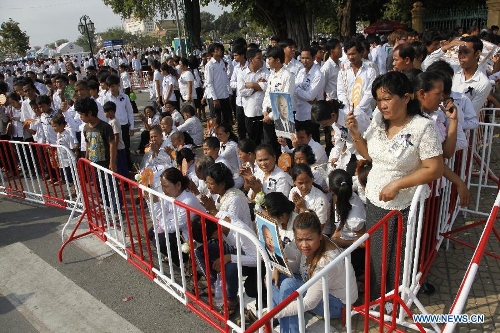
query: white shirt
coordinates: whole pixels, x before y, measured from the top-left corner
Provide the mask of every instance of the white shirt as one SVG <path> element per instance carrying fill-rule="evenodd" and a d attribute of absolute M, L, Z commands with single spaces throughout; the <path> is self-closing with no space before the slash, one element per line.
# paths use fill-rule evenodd
<path fill-rule="evenodd" d="M 189 69 L 181 74 L 178 81 L 179 89 L 181 95 L 184 100 L 192 100 L 196 99 L 196 93 L 195 91 L 194 76 L 193 74 Z M 188 83 L 190 80 L 192 84 L 191 89 L 191 94 L 189 97 Z"/>
<path fill-rule="evenodd" d="M 295 90 L 294 94 L 297 111 L 296 109 L 295 119 L 299 121 L 311 120 L 311 109 L 312 105 L 308 102 L 315 100 L 324 100 L 323 96 L 325 84 L 324 77 L 320 67 L 318 65 L 314 64 L 307 73 L 305 68 L 303 68 L 299 71 L 295 79 Z"/>
<path fill-rule="evenodd" d="M 253 227 L 249 205 L 245 195 L 242 191 L 234 187 L 227 190 L 222 197 L 215 195 L 216 210 L 225 212 L 231 216 L 234 216 L 249 227 Z"/>
<path fill-rule="evenodd" d="M 303 198 L 306 204 L 307 209 L 315 212 L 319 219 L 321 224 L 324 225 L 323 233 L 327 234 L 331 234 L 333 230 L 330 221 L 330 204 L 325 194 L 320 190 L 313 185 L 310 192 L 306 195 Z M 296 192 L 302 197 L 298 188 L 294 186 L 290 191 L 288 197 L 290 201 L 293 201 L 293 197 Z"/>
<path fill-rule="evenodd" d="M 132 84 L 131 83 L 129 74 L 125 71 L 120 74 L 121 83 L 120 81 L 122 90 L 124 90 L 128 88 L 131 88 Z"/>
<path fill-rule="evenodd" d="M 266 89 L 267 89 L 267 81 L 269 74 L 267 68 L 263 67 L 254 72 L 253 73 L 249 67 L 247 67 L 240 72 L 237 81 L 237 89 L 241 97 L 245 115 L 247 117 L 253 117 L 262 116 L 262 106 Z M 244 84 L 249 82 L 258 83 L 261 89 L 260 91 L 257 91 L 252 88 L 246 88 Z M 264 81 L 259 82 L 260 78 Z"/>
<path fill-rule="evenodd" d="M 368 200 L 378 207 L 388 210 L 401 210 L 406 208 L 410 205 L 417 186 L 400 190 L 393 200 L 385 202 L 379 199 L 379 195 L 383 187 L 392 181 L 396 180 L 408 175 L 421 168 L 421 161 L 427 159 L 438 156 L 443 153 L 441 144 L 438 138 L 436 126 L 433 120 L 416 115 L 411 120 L 399 133 L 389 140 L 386 134 L 382 114 L 378 113 L 374 117 L 364 136 L 367 141 L 368 153 L 372 161 L 372 168 L 368 176 L 365 192 Z"/>
<path fill-rule="evenodd" d="M 223 158 L 228 162 L 227 166 L 231 169 L 232 173 L 237 173 L 240 167 L 240 161 L 238 155 L 237 147 L 237 143 L 231 140 L 224 144 L 223 145 L 221 141 L 221 146 L 219 150 L 219 155 Z"/>
<path fill-rule="evenodd" d="M 325 81 L 325 91 L 327 100 L 337 99 L 337 83 L 338 73 L 340 69 L 340 65 L 341 63 L 337 64 L 332 58 L 328 58 L 328 59 L 321 68 L 321 72 L 323 73 Z"/>
<path fill-rule="evenodd" d="M 375 102 L 371 92 L 372 84 L 376 76 L 376 71 L 366 63 L 364 61 L 356 74 L 355 75 L 350 62 L 346 63 L 343 63 L 340 71 L 338 75 L 338 81 L 337 85 L 338 89 L 338 98 L 344 105 L 342 111 L 344 118 L 355 103 L 354 114 L 357 118 L 361 113 L 365 113 L 370 119 L 375 106 Z M 338 124 L 344 126 L 344 119 L 339 119 Z"/>
<path fill-rule="evenodd" d="M 121 126 L 129 124 L 131 130 L 135 129 L 133 112 L 131 104 L 129 97 L 125 93 L 121 93 L 116 97 L 109 93 L 106 96 L 105 100 L 114 102 L 116 105 L 116 111 L 115 116 Z"/>
<path fill-rule="evenodd" d="M 478 116 L 471 101 L 468 97 L 462 93 L 457 93 L 459 92 L 452 91 L 450 96 L 454 99 L 454 103 L 459 111 L 459 121 L 462 125 L 463 130 L 466 131 L 477 128 L 479 124 Z"/>
<path fill-rule="evenodd" d="M 56 144 L 63 146 L 70 150 L 74 149 L 75 145 L 75 139 L 72 135 L 68 130 L 64 130 L 63 132 L 59 133 L 56 134 Z M 71 158 L 65 150 L 61 149 L 59 151 L 58 149 L 59 163 L 60 167 L 69 167 L 72 160 Z"/>
<path fill-rule="evenodd" d="M 173 204 L 167 201 L 164 201 L 164 210 L 161 209 L 161 202 L 159 201 L 154 203 L 152 208 L 156 211 L 157 220 L 155 222 L 159 233 L 165 232 L 170 233 L 175 233 L 175 217 Z M 185 190 L 179 196 L 175 198 L 176 201 L 180 201 L 194 209 L 204 212 L 205 208 L 201 204 L 197 198 L 189 191 Z M 185 209 L 178 206 L 176 208 L 178 216 L 178 223 L 179 229 L 185 239 L 189 239 L 189 234 L 187 228 L 187 213 Z M 193 219 L 196 214 L 195 212 L 190 212 L 190 218 Z"/>
<path fill-rule="evenodd" d="M 486 75 L 482 71 L 478 69 L 470 79 L 466 80 L 463 71 L 461 70 L 454 75 L 453 80 L 452 90 L 456 92 L 463 93 L 470 99 L 477 114 L 484 105 L 488 96 L 492 89 L 492 87 Z"/>
<path fill-rule="evenodd" d="M 347 283 L 346 278 L 346 271 L 345 264 L 341 263 L 330 270 L 326 277 L 329 293 L 335 297 L 341 300 L 344 305 L 346 302 L 346 295 L 349 291 L 352 303 L 358 298 L 358 293 L 355 274 L 352 265 L 346 268 L 350 270 L 350 282 L 351 290 L 346 290 Z M 323 298 L 322 280 L 320 279 L 310 287 L 303 298 L 304 311 L 308 311 L 313 309 L 320 303 Z M 325 251 L 325 253 L 318 262 L 313 272 L 313 275 L 317 274 L 337 257 L 341 254 L 339 249 Z M 298 300 L 294 300 L 275 316 L 276 318 L 280 318 L 297 315 L 298 308 L 297 304 Z M 296 273 L 300 273 L 303 277 L 308 271 L 310 266 L 305 264 L 306 260 L 306 256 L 302 254 L 299 272 L 293 272 Z"/>
<path fill-rule="evenodd" d="M 206 64 L 205 69 L 205 89 L 207 92 L 207 97 L 216 100 L 221 99 L 225 99 L 229 97 L 228 86 L 229 88 L 229 81 L 226 70 L 226 63 L 221 59 L 218 63 L 214 58 L 210 58 L 212 59 Z"/>
<path fill-rule="evenodd" d="M 155 70 L 153 76 L 153 88 L 155 92 L 155 96 L 157 97 L 161 97 L 163 92 L 163 76 L 159 70 Z M 159 83 L 159 91 L 157 91 L 156 82 L 157 80 Z"/>
<path fill-rule="evenodd" d="M 271 104 L 270 93 L 279 92 L 289 93 L 292 101 L 293 110 L 296 110 L 295 97 L 294 99 L 295 85 L 295 81 L 294 77 L 289 70 L 287 70 L 284 66 L 277 72 L 273 69 L 272 69 L 268 78 L 268 83 L 263 102 L 262 109 L 264 111 L 271 108 Z M 268 113 L 268 115 L 270 118 L 274 120 L 274 116 L 272 112 Z"/>
<path fill-rule="evenodd" d="M 262 191 L 266 194 L 272 192 L 281 192 L 287 196 L 288 196 L 293 183 L 291 176 L 284 172 L 276 165 L 274 169 L 266 180 L 264 180 L 265 174 L 260 168 L 256 168 L 254 172 L 254 176 L 261 181 L 262 185 Z M 250 190 L 247 196 L 251 197 L 254 191 Z"/>
<path fill-rule="evenodd" d="M 353 194 L 349 201 L 352 207 L 348 214 L 346 221 L 343 227 L 340 231 L 340 238 L 346 240 L 357 240 L 356 232 L 360 231 L 365 225 L 366 221 L 366 208 L 364 203 L 356 193 Z M 340 222 L 340 216 L 335 212 L 335 224 L 338 226 Z"/>
<path fill-rule="evenodd" d="M 283 64 L 283 67 L 289 71 L 294 77 L 296 77 L 299 71 L 303 68 L 303 64 L 298 60 L 296 58 L 292 58 L 288 64 Z"/>
<path fill-rule="evenodd" d="M 175 109 L 174 110 L 171 114 L 172 120 L 173 118 L 174 126 L 178 126 L 177 127 L 183 124 L 185 121 L 183 117 L 179 111 Z"/>
<path fill-rule="evenodd" d="M 237 88 L 237 79 L 240 74 L 240 72 L 244 70 L 247 66 L 249 64 L 245 63 L 242 67 L 238 62 L 237 66 L 234 66 L 230 81 L 230 86 L 231 88 L 236 90 L 236 105 L 242 107 L 243 105 L 241 96 Z"/>
<path fill-rule="evenodd" d="M 201 146 L 203 143 L 203 128 L 201 123 L 198 117 L 194 116 L 192 116 L 184 121 L 184 123 L 178 126 L 177 130 L 181 131 L 186 132 L 191 136 L 196 146 Z"/>
<path fill-rule="evenodd" d="M 384 74 L 387 72 L 386 67 L 387 53 L 382 46 L 383 45 L 377 45 L 377 46 L 371 49 L 369 55 L 369 60 L 373 62 L 377 67 L 379 71 L 379 74 Z"/>
<path fill-rule="evenodd" d="M 168 101 L 177 101 L 174 91 L 174 88 L 177 84 L 177 80 L 174 76 L 169 74 L 170 75 L 165 75 L 163 78 L 162 84 L 163 98 L 166 99 L 168 98 Z M 170 96 L 167 96 L 169 91 L 170 91 Z"/>
<path fill-rule="evenodd" d="M 316 158 L 316 163 L 319 164 L 324 163 L 328 161 L 325 149 L 322 145 L 311 138 L 308 144 L 311 147 Z M 285 153 L 292 153 L 294 149 L 289 149 L 288 146 L 281 146 L 281 151 Z"/>

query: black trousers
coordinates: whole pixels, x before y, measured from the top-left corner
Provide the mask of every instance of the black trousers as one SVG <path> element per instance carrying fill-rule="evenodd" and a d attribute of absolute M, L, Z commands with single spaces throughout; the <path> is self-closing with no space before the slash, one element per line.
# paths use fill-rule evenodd
<path fill-rule="evenodd" d="M 138 109 L 136 102 L 131 100 L 132 110 L 133 108 L 133 113 L 137 113 L 139 112 Z M 131 88 L 129 87 L 124 89 L 124 93 L 130 98 Z"/>
<path fill-rule="evenodd" d="M 218 125 L 219 124 L 223 123 L 227 123 L 232 124 L 232 112 L 230 104 L 229 98 L 225 98 L 227 99 L 220 99 L 218 100 L 220 104 L 220 108 L 215 108 L 213 103 L 213 99 L 209 99 L 208 102 L 209 102 L 210 116 L 212 118 L 216 117 Z"/>
<path fill-rule="evenodd" d="M 133 166 L 130 154 L 130 141 L 131 143 L 130 136 L 130 126 L 131 125 L 127 124 L 125 125 L 121 125 L 122 135 L 122 137 L 125 147 L 127 162 L 127 163 L 129 170 L 133 170 L 132 169 Z"/>
<path fill-rule="evenodd" d="M 260 144 L 262 140 L 263 124 L 262 120 L 264 116 L 250 117 L 246 117 L 245 115 L 245 124 L 248 137 L 254 141 L 256 145 Z"/>
<path fill-rule="evenodd" d="M 175 265 L 180 266 L 179 253 L 178 251 L 176 234 L 174 231 L 173 233 L 158 233 L 159 241 L 160 248 L 159 249 L 163 255 L 168 256 L 168 250 L 165 236 L 168 237 L 170 248 L 171 257 L 172 261 Z M 155 236 L 154 229 L 155 228 L 151 227 L 148 232 L 148 236 L 152 244 L 152 245 L 156 246 L 156 241 Z M 182 253 L 182 259 L 184 263 L 189 259 L 189 255 L 185 253 Z"/>
<path fill-rule="evenodd" d="M 244 110 L 242 106 L 235 106 L 236 110 L 237 130 L 237 132 L 239 140 L 245 139 L 247 137 L 247 133 L 245 121 L 246 116 L 245 118 Z"/>

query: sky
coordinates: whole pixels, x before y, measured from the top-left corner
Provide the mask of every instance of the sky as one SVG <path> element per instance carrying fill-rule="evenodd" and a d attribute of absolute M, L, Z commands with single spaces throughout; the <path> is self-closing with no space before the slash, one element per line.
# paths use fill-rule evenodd
<path fill-rule="evenodd" d="M 104 31 L 112 27 L 122 26 L 122 21 L 119 15 L 114 14 L 111 8 L 104 5 L 103 0 L 0 0 L 0 22 L 8 21 L 11 18 L 20 24 L 21 30 L 25 31 L 30 38 L 30 46 L 43 46 L 46 44 L 52 43 L 59 39 L 67 39 L 70 41 L 74 41 L 79 37 L 78 26 L 80 18 L 86 13 L 94 23 L 97 32 Z M 206 11 L 211 13 L 218 17 L 223 11 L 223 7 L 211 3 L 208 7 L 202 7 L 201 11 Z"/>

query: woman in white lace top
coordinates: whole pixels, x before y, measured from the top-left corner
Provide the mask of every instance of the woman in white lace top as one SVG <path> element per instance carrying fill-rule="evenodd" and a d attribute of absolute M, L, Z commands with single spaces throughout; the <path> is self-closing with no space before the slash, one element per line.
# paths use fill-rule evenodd
<path fill-rule="evenodd" d="M 351 114 L 345 120 L 356 149 L 366 159 L 372 161 L 372 169 L 368 176 L 366 187 L 367 209 L 367 230 L 393 209 L 400 210 L 406 220 L 412 199 L 418 185 L 429 183 L 443 175 L 443 164 L 442 149 L 438 137 L 435 123 L 421 114 L 419 102 L 413 95 L 413 88 L 409 80 L 404 74 L 397 72 L 390 72 L 374 80 L 371 91 L 376 100 L 380 113 L 376 114 L 364 135 L 359 131 L 356 117 Z M 382 231 L 372 234 L 372 243 L 371 260 L 372 266 L 370 299 L 380 298 L 381 276 L 387 274 L 386 292 L 390 291 L 399 280 L 394 274 L 396 266 L 395 253 L 397 238 L 397 223 L 393 220 L 389 227 L 388 244 L 382 244 Z M 387 272 L 381 272 L 381 250 L 387 249 L 388 263 Z M 402 246 L 404 250 L 405 236 L 403 230 Z"/>

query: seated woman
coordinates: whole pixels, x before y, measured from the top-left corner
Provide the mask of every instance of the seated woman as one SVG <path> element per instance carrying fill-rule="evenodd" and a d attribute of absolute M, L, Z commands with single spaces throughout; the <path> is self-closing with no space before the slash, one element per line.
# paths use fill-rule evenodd
<path fill-rule="evenodd" d="M 193 181 L 194 177 L 191 179 L 189 187 L 190 191 L 198 197 L 203 196 L 211 196 L 210 192 L 207 187 L 206 182 L 207 172 L 209 167 L 216 163 L 215 162 L 212 157 L 204 155 L 197 158 L 195 162 L 195 171 L 197 182 Z"/>
<path fill-rule="evenodd" d="M 325 235 L 331 235 L 333 231 L 330 219 L 330 202 L 326 195 L 318 185 L 314 183 L 313 173 L 307 164 L 296 164 L 292 169 L 291 173 L 295 186 L 290 191 L 289 196 L 289 200 L 293 201 L 295 205 L 295 211 L 298 213 L 308 210 L 314 211 L 320 220 Z"/>
<path fill-rule="evenodd" d="M 238 139 L 232 131 L 232 126 L 228 123 L 223 123 L 218 125 L 216 129 L 216 135 L 220 142 L 219 156 L 223 158 L 227 161 L 229 167 L 233 173 L 237 173 L 240 166 L 240 161 L 238 156 L 237 145 Z"/>
<path fill-rule="evenodd" d="M 202 196 L 200 199 L 203 205 L 209 213 L 215 216 L 218 212 L 223 211 L 243 222 L 250 227 L 253 227 L 250 211 L 245 194 L 240 190 L 234 187 L 234 179 L 230 169 L 224 163 L 216 163 L 207 169 L 206 183 L 207 187 L 212 195 L 215 196 L 215 201 L 212 197 Z"/>
<path fill-rule="evenodd" d="M 299 270 L 293 271 L 300 276 L 296 276 L 272 283 L 273 301 L 275 305 L 279 304 L 336 258 L 342 251 L 327 237 L 322 234 L 321 224 L 316 214 L 308 211 L 300 214 L 295 218 L 293 227 L 295 242 L 298 248 L 302 253 Z M 344 263 L 340 263 L 328 272 L 327 277 L 329 292 L 329 310 L 331 318 L 341 318 L 342 310 L 345 305 L 347 292 L 350 296 L 353 303 L 357 299 L 358 295 L 354 272 L 352 266 L 348 267 L 351 272 L 350 289 L 346 290 L 346 267 Z M 322 281 L 320 279 L 308 289 L 303 298 L 304 310 L 322 316 L 324 315 Z M 279 320 L 282 333 L 288 332 L 292 333 L 299 332 L 297 299 L 288 305 L 275 316 Z"/>
<path fill-rule="evenodd" d="M 347 171 L 340 169 L 335 169 L 329 176 L 329 185 L 336 197 L 335 204 L 335 219 L 336 229 L 331 238 L 339 247 L 346 248 L 353 244 L 357 239 L 365 233 L 366 229 L 366 209 L 364 204 L 357 194 L 353 192 L 352 187 L 353 187 L 352 178 Z M 351 253 L 351 261 L 357 278 L 362 276 L 364 272 L 364 263 L 365 253 L 364 248 L 359 247 Z"/>
<path fill-rule="evenodd" d="M 256 146 L 254 141 L 250 139 L 246 138 L 239 141 L 238 144 L 238 157 L 240 161 L 242 167 L 250 167 L 253 173 L 256 167 L 256 159 L 255 152 Z"/>
<path fill-rule="evenodd" d="M 180 265 L 176 233 L 174 209 L 173 204 L 169 202 L 164 202 L 163 208 L 161 203 L 157 200 L 150 209 L 155 211 L 157 219 L 154 221 L 159 239 L 160 252 L 167 257 L 168 254 L 166 240 L 167 236 L 170 246 L 171 258 L 173 263 L 178 266 Z M 193 194 L 187 190 L 189 180 L 177 169 L 172 167 L 167 169 L 162 173 L 160 181 L 163 192 L 167 196 L 183 203 L 199 211 L 205 211 L 204 208 Z M 177 221 L 181 238 L 189 239 L 187 220 L 187 211 L 183 208 L 177 207 Z M 152 244 L 156 246 L 155 230 L 152 226 L 147 233 Z M 187 261 L 188 255 L 183 252 L 182 257 L 183 262 Z M 190 211 L 190 219 L 197 215 Z"/>
<path fill-rule="evenodd" d="M 256 149 L 256 159 L 258 168 L 252 173 L 252 170 L 248 168 L 240 168 L 240 175 L 245 179 L 245 189 L 249 189 L 248 196 L 250 200 L 254 200 L 257 193 L 262 192 L 265 194 L 272 192 L 281 192 L 288 196 L 292 183 L 291 177 L 280 169 L 276 164 L 276 155 L 272 147 L 267 144 L 261 144 Z"/>
<path fill-rule="evenodd" d="M 238 272 L 236 243 L 237 235 L 232 229 L 222 227 L 224 256 L 222 265 L 220 256 L 217 223 L 209 221 L 205 221 L 206 234 L 207 238 L 203 239 L 202 225 L 200 219 L 195 219 L 192 224 L 193 239 L 199 243 L 207 243 L 210 269 L 210 281 L 214 290 L 213 286 L 218 274 L 224 266 L 226 279 L 228 306 L 228 315 L 230 316 L 239 308 L 238 291 L 239 280 L 238 279 Z M 240 236 L 242 275 L 246 277 L 244 284 L 245 292 L 249 297 L 257 298 L 257 250 L 254 244 L 245 236 Z M 254 229 L 235 217 L 221 211 L 217 215 L 218 218 L 223 219 L 230 223 L 255 235 Z M 203 273 L 208 278 L 204 257 L 204 248 L 201 246 L 195 250 L 195 257 L 197 262 L 197 266 Z"/>
<path fill-rule="evenodd" d="M 299 164 L 301 163 L 309 165 L 313 174 L 314 178 L 314 182 L 321 187 L 324 191 L 328 191 L 328 186 L 326 180 L 326 176 L 325 169 L 321 166 L 315 166 L 316 158 L 312 149 L 309 145 L 298 145 L 295 149 L 293 153 L 293 160 L 294 164 Z"/>
<path fill-rule="evenodd" d="M 192 138 L 195 145 L 197 146 L 201 146 L 203 141 L 203 127 L 200 121 L 197 117 L 195 108 L 191 105 L 187 104 L 181 108 L 181 112 L 185 120 L 184 123 L 178 126 L 177 129 L 179 131 L 187 132 Z"/>

